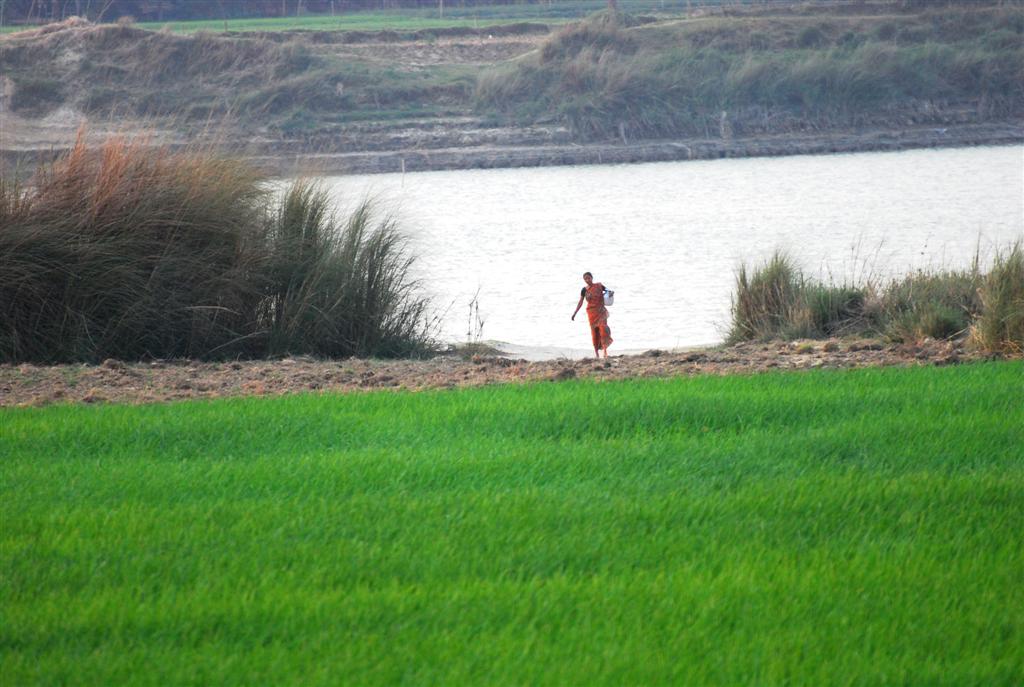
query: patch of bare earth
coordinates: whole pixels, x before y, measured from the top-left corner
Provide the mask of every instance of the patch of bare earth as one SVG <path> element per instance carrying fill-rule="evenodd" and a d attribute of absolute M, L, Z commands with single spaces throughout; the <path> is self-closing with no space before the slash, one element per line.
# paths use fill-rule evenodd
<path fill-rule="evenodd" d="M 388 65 L 397 69 L 414 71 L 438 65 L 488 65 L 518 57 L 535 50 L 545 36 L 477 36 L 461 38 L 447 38 L 430 41 L 386 42 L 318 46 L 319 50 L 328 54 L 366 59 Z"/>
<path fill-rule="evenodd" d="M 479 355 L 467 360 L 457 355 L 442 355 L 429 360 L 380 360 L 368 359 L 318 360 L 305 357 L 271 361 L 245 361 L 214 363 L 191 361 L 159 361 L 133 364 L 109 359 L 100 365 L 33 366 L 29 364 L 0 366 L 0 407 L 41 406 L 57 403 L 144 403 L 246 396 L 265 396 L 296 393 L 343 393 L 374 390 L 420 390 L 574 379 L 608 380 L 686 376 L 704 374 L 746 374 L 777 370 L 923 365 L 947 365 L 983 359 L 983 355 L 952 342 L 927 341 L 922 343 L 885 345 L 875 341 L 741 343 L 731 347 L 677 352 L 653 350 L 640 355 L 613 357 L 607 360 L 557 360 L 537 362 Z"/>

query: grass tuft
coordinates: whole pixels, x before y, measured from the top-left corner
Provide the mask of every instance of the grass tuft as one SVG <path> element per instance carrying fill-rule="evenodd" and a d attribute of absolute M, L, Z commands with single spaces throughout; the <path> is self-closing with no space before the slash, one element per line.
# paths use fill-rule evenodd
<path fill-rule="evenodd" d="M 966 334 L 971 323 L 982 311 L 982 304 L 978 297 L 978 289 L 984 277 L 976 260 L 967 270 L 921 271 L 882 285 L 870 285 L 868 289 L 866 314 L 871 326 L 895 341 L 914 341 L 926 338 L 941 339 L 960 337 Z"/>
<path fill-rule="evenodd" d="M 794 311 L 802 285 L 802 280 L 791 258 L 777 250 L 763 267 L 749 272 L 745 264 L 740 266 L 736 280 L 736 294 L 733 305 L 733 328 L 729 339 L 738 340 L 778 334 L 794 319 Z"/>
<path fill-rule="evenodd" d="M 983 280 L 978 293 L 983 310 L 971 330 L 972 340 L 983 349 L 1018 355 L 1024 354 L 1024 242 L 1017 241 L 1007 252 L 997 255 L 992 268 Z"/>
<path fill-rule="evenodd" d="M 306 182 L 297 182 L 276 206 L 273 191 L 253 169 L 205 150 L 173 151 L 153 148 L 141 139 L 112 138 L 97 146 L 89 145 L 83 132 L 69 153 L 39 172 L 27 189 L 0 178 L 0 359 L 6 361 L 59 362 L 149 358 L 258 356 L 296 352 L 326 355 L 402 355 L 427 347 L 426 303 L 407 274 L 411 263 L 394 222 L 373 223 L 372 209 L 365 204 L 343 223 L 334 217 L 327 195 Z"/>
<path fill-rule="evenodd" d="M 421 285 L 407 277 L 414 259 L 407 253 L 404 239 L 393 220 L 385 218 L 376 221 L 373 206 L 366 201 L 342 222 L 334 213 L 328 191 L 309 180 L 298 180 L 286 192 L 271 226 L 270 294 L 263 304 L 270 325 L 269 354 L 306 353 L 329 357 L 349 355 L 353 352 L 372 352 L 379 355 L 396 356 L 411 355 L 427 348 L 425 329 L 428 302 L 421 294 Z"/>
<path fill-rule="evenodd" d="M 55 163 L 39 171 L 14 214 L 3 217 L 0 250 L 0 360 L 37 362 L 200 356 L 244 334 L 252 326 L 246 319 L 261 295 L 250 277 L 257 261 L 252 230 L 259 224 L 262 198 L 257 174 L 240 164 L 201 152 L 175 153 L 148 148 L 145 140 L 110 139 L 98 146 L 88 145 L 82 132 L 73 148 Z"/>
<path fill-rule="evenodd" d="M 826 284 L 805 277 L 790 257 L 777 251 L 764 265 L 751 269 L 742 264 L 737 272 L 729 341 L 808 338 L 821 338 L 854 333 L 879 335 L 894 341 L 919 341 L 926 338 L 941 339 L 964 338 L 970 333 L 972 342 L 983 350 L 1019 354 L 1024 348 L 1024 276 L 1023 251 L 1019 241 L 1005 253 L 998 253 L 989 274 L 982 273 L 977 255 L 972 266 L 964 270 L 922 271 L 884 283 L 870 282 L 862 285 Z"/>

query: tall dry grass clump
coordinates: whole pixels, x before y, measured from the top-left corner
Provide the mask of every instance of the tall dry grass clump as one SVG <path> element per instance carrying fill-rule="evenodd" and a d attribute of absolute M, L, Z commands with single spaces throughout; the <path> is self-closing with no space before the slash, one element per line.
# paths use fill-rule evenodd
<path fill-rule="evenodd" d="M 93 147 L 81 135 L 71 151 L 23 187 L 5 179 L 0 184 L 0 360 L 50 362 L 185 357 L 257 357 L 288 352 L 330 355 L 405 354 L 426 346 L 425 304 L 408 278 L 408 263 L 393 224 L 372 225 L 368 207 L 359 208 L 346 225 L 330 215 L 326 195 L 301 181 L 280 199 L 252 168 L 203 150 L 177 152 L 151 147 L 146 140 L 115 138 Z"/>
<path fill-rule="evenodd" d="M 971 331 L 971 339 L 983 349 L 1018 355 L 1024 354 L 1024 242 L 1018 241 L 1007 251 L 996 256 L 993 267 L 985 277 L 979 290 L 982 310 Z"/>
<path fill-rule="evenodd" d="M 0 354 L 6 360 L 56 361 L 122 358 L 200 356 L 240 336 L 253 326 L 246 320 L 260 294 L 251 277 L 258 260 L 252 228 L 258 223 L 261 197 L 256 174 L 242 165 L 206 154 L 156 152 L 143 140 L 112 139 L 94 148 L 81 136 L 68 154 L 36 175 L 28 190 L 9 190 L 8 195 L 19 197 L 19 212 L 3 216 L 0 237 Z"/>
<path fill-rule="evenodd" d="M 976 255 L 973 264 L 965 270 L 948 270 L 920 271 L 882 284 L 868 284 L 865 306 L 861 313 L 869 329 L 880 333 L 895 341 L 912 341 L 926 338 L 941 339 L 957 338 L 966 335 L 972 322 L 983 310 L 979 295 L 979 288 L 985 276 L 981 271 L 979 259 Z"/>
<path fill-rule="evenodd" d="M 885 282 L 871 281 L 861 285 L 829 284 L 805 277 L 791 257 L 777 251 L 762 265 L 751 269 L 742 264 L 737 272 L 729 341 L 830 337 L 849 334 L 873 335 L 899 342 L 970 337 L 972 343 L 983 350 L 1012 354 L 1024 353 L 1024 248 L 1019 241 L 1004 253 L 998 253 L 988 274 L 982 272 L 978 255 L 968 269 L 920 271 Z"/>
<path fill-rule="evenodd" d="M 803 281 L 791 258 L 777 250 L 761 268 L 749 270 L 746 265 L 741 265 L 736 276 L 736 289 L 733 304 L 733 324 L 729 339 L 740 340 L 781 335 L 791 319 Z"/>
<path fill-rule="evenodd" d="M 822 285 L 805 278 L 792 258 L 777 250 L 763 266 L 750 270 L 743 264 L 738 270 L 732 312 L 732 326 L 728 339 L 733 342 L 745 340 L 779 338 L 810 338 L 836 335 L 844 333 L 854 326 L 864 299 L 864 291 L 848 286 Z"/>
<path fill-rule="evenodd" d="M 328 192 L 307 179 L 296 182 L 284 195 L 270 225 L 267 299 L 262 303 L 262 317 L 268 324 L 268 349 L 271 354 L 302 352 L 323 356 L 341 356 L 356 351 L 391 356 L 412 355 L 426 348 L 427 301 L 418 283 L 408 277 L 413 260 L 394 221 L 387 217 L 377 220 L 370 204 L 364 202 L 343 220 L 334 213 Z"/>

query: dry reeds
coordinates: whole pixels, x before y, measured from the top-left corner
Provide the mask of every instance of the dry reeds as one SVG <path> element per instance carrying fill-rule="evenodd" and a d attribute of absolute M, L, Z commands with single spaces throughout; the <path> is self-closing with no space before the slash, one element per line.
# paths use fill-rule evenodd
<path fill-rule="evenodd" d="M 736 279 L 736 290 L 733 305 L 733 328 L 729 339 L 739 340 L 780 335 L 792 319 L 802 285 L 802 281 L 791 259 L 777 250 L 763 267 L 749 272 L 745 264 L 740 266 Z"/>
<path fill-rule="evenodd" d="M 964 270 L 919 271 L 883 284 L 868 284 L 866 305 L 862 312 L 870 328 L 896 341 L 914 341 L 926 338 L 945 339 L 960 337 L 966 334 L 971 323 L 983 310 L 978 295 L 978 289 L 984 277 L 976 257 L 971 267 Z"/>
<path fill-rule="evenodd" d="M 733 322 L 729 337 L 730 341 L 775 338 L 812 338 L 842 334 L 854 327 L 864 300 L 864 291 L 852 287 L 818 284 L 803 277 L 792 258 L 777 250 L 764 266 L 750 271 L 744 264 L 738 270 L 733 305 Z"/>
<path fill-rule="evenodd" d="M 936 339 L 969 338 L 978 348 L 992 352 L 1018 354 L 1024 351 L 1024 248 L 1019 241 L 1004 253 L 998 253 L 989 273 L 982 273 L 977 255 L 969 268 L 962 270 L 919 271 L 901 278 L 858 285 L 825 284 L 805 277 L 789 256 L 777 251 L 764 265 L 751 269 L 742 264 L 737 273 L 729 341 L 805 338 L 820 338 L 849 334 L 869 334 L 900 342 Z"/>
<path fill-rule="evenodd" d="M 982 307 L 981 312 L 971 329 L 971 338 L 981 348 L 998 352 L 1019 355 L 1024 354 L 1024 242 L 1018 241 L 1007 251 L 996 256 L 993 266 L 982 282 L 979 292 Z"/>
<path fill-rule="evenodd" d="M 379 355 L 400 356 L 415 354 L 426 347 L 427 302 L 418 283 L 407 276 L 414 260 L 405 249 L 405 242 L 394 221 L 386 217 L 377 222 L 372 207 L 365 202 L 341 222 L 333 212 L 327 192 L 308 180 L 299 180 L 285 194 L 271 224 L 268 298 L 262 303 L 264 318 L 269 325 L 268 351 L 272 354 L 303 352 L 327 357 L 349 355 L 353 352 L 372 352 Z"/>
<path fill-rule="evenodd" d="M 149 146 L 145 140 L 111 139 L 96 147 L 80 136 L 72 150 L 53 165 L 41 170 L 27 188 L 2 179 L 0 188 L 0 360 L 51 362 L 187 357 L 256 357 L 284 352 L 332 355 L 408 354 L 426 345 L 425 305 L 407 277 L 409 262 L 401 248 L 399 235 L 391 222 L 374 227 L 368 206 L 362 207 L 343 225 L 330 216 L 327 197 L 305 182 L 297 183 L 276 208 L 274 193 L 250 167 L 205 151 L 174 152 Z"/>
<path fill-rule="evenodd" d="M 827 128 L 853 125 L 899 111 L 916 122 L 943 121 L 937 109 L 922 111 L 921 102 L 977 102 L 984 117 L 1008 117 L 1024 109 L 1022 82 L 1024 57 L 1024 12 L 1019 8 L 989 9 L 901 17 L 889 37 L 866 37 L 880 20 L 852 23 L 848 20 L 813 24 L 763 19 L 745 25 L 742 19 L 671 26 L 626 28 L 602 17 L 569 27 L 550 37 L 535 55 L 484 73 L 477 81 L 476 104 L 523 122 L 557 116 L 583 138 L 616 138 L 625 130 L 639 137 L 707 134 L 722 111 L 727 111 L 741 132 L 785 131 L 813 124 Z"/>

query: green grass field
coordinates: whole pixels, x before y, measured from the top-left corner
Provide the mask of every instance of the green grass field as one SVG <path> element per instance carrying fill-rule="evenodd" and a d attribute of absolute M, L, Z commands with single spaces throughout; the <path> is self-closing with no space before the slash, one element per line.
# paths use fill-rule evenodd
<path fill-rule="evenodd" d="M 138 26 L 158 31 L 167 25 L 175 32 L 215 31 L 243 31 L 316 30 L 361 30 L 368 31 L 389 30 L 408 31 L 452 27 L 474 27 L 521 22 L 539 22 L 555 24 L 581 19 L 608 6 L 606 0 L 558 0 L 554 2 L 473 6 L 445 6 L 442 14 L 437 6 L 426 8 L 398 8 L 385 11 L 363 11 L 339 13 L 335 15 L 312 15 L 260 18 L 236 18 L 220 19 L 164 22 L 150 21 L 139 22 Z M 684 0 L 618 0 L 620 8 L 626 12 L 650 14 L 680 13 L 689 8 L 714 6 L 720 3 L 710 0 L 688 3 Z M 0 33 L 22 30 L 23 26 L 0 26 Z"/>
<path fill-rule="evenodd" d="M 173 31 L 179 33 L 192 33 L 200 31 L 220 32 L 304 30 L 315 31 L 376 31 L 387 30 L 404 31 L 456 27 L 476 27 L 525 21 L 525 19 L 496 17 L 488 13 L 467 16 L 463 13 L 439 18 L 437 11 L 426 13 L 420 10 L 399 10 L 383 12 L 356 12 L 334 16 L 310 15 L 296 17 L 246 18 L 159 22 L 155 21 L 137 22 L 138 27 L 156 31 L 169 27 Z M 11 33 L 35 27 L 20 25 L 0 26 L 0 33 Z M 550 18 L 545 22 L 564 22 L 568 19 Z"/>
<path fill-rule="evenodd" d="M 73 406 L 9 410 L 0 413 L 1 569 L 0 680 L 3 684 L 423 684 L 1020 685 L 1024 680 L 1024 362 L 964 366 L 493 387 L 451 392 L 314 395 L 131 407 Z"/>
<path fill-rule="evenodd" d="M 511 23 L 523 21 L 515 18 L 458 16 L 452 17 L 439 17 L 435 11 L 432 15 L 426 15 L 421 12 L 409 10 L 398 10 L 391 12 L 360 12 L 335 16 L 315 16 L 275 18 L 232 19 L 226 20 L 205 20 L 181 22 L 145 22 L 138 24 L 142 28 L 157 30 L 169 25 L 173 31 L 187 33 L 203 30 L 221 32 L 227 27 L 227 31 L 270 31 L 293 30 L 338 31 L 378 31 L 385 30 L 408 31 L 454 27 L 476 27 Z"/>

